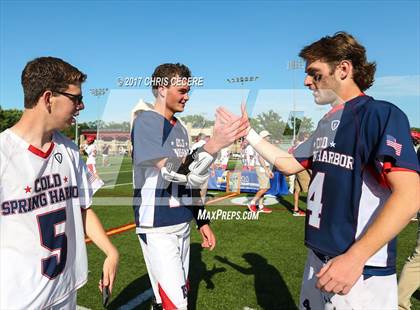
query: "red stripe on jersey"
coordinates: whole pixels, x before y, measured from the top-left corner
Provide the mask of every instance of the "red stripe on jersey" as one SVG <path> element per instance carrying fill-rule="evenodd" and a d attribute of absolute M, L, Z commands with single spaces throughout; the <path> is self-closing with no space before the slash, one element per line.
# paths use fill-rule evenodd
<path fill-rule="evenodd" d="M 299 163 L 306 169 L 310 169 L 312 165 L 312 160 L 305 160 Z"/>
<path fill-rule="evenodd" d="M 397 171 L 401 171 L 412 172 L 417 173 L 417 171 L 405 168 L 398 167 L 394 166 L 393 165 L 391 162 L 385 162 L 383 165 L 383 167 L 382 174 L 385 175 L 389 173 L 390 172 Z"/>
<path fill-rule="evenodd" d="M 54 147 L 54 142 L 51 142 L 51 144 L 49 148 L 46 152 L 44 152 L 41 150 L 32 145 L 29 145 L 28 150 L 34 154 L 40 157 L 45 159 L 46 158 L 50 155 Z"/>
<path fill-rule="evenodd" d="M 328 117 L 337 112 L 343 109 L 344 109 L 345 103 L 341 103 L 343 104 L 340 104 L 336 106 L 335 106 L 329 111 L 324 115 L 324 117 Z M 366 95 L 362 92 L 363 93 L 361 93 L 356 97 L 364 96 Z"/>
<path fill-rule="evenodd" d="M 383 173 L 379 174 L 375 169 L 374 167 L 370 166 L 366 166 L 366 170 L 372 175 L 381 187 L 385 188 L 390 189 L 390 187 L 386 179 L 386 175 Z"/>
<path fill-rule="evenodd" d="M 187 278 L 186 285 L 187 290 L 190 291 L 190 283 L 189 278 Z"/>
<path fill-rule="evenodd" d="M 166 294 L 158 282 L 158 288 L 160 297 L 161 297 L 163 308 L 166 310 L 176 310 L 177 308 L 169 298 Z"/>
<path fill-rule="evenodd" d="M 333 107 L 333 108 L 324 115 L 324 117 L 328 117 L 337 112 L 344 109 L 344 103 Z"/>

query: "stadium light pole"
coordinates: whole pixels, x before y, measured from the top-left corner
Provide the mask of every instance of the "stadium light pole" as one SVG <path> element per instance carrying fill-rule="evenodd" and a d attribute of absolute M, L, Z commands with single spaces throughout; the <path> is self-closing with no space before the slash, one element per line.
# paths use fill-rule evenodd
<path fill-rule="evenodd" d="M 245 94 L 244 89 L 243 87 L 245 83 L 252 83 L 258 80 L 261 77 L 254 75 L 256 76 L 240 76 L 229 78 L 226 79 L 229 84 L 233 84 L 240 83 L 241 87 L 241 97 L 242 95 L 241 103 L 243 103 L 245 98 Z"/>
<path fill-rule="evenodd" d="M 292 60 L 288 62 L 288 70 L 292 70 L 293 74 L 292 75 L 292 94 L 293 112 L 292 110 L 293 116 L 293 143 L 291 144 L 294 144 L 296 137 L 296 107 L 295 88 L 295 71 L 303 68 L 304 64 L 302 60 Z"/>
<path fill-rule="evenodd" d="M 244 100 L 244 91 L 243 87 L 244 83 L 246 83 L 255 82 L 258 78 L 259 80 L 259 76 L 237 76 L 239 77 L 228 78 L 226 79 L 229 84 L 234 84 L 239 83 L 241 84 L 242 96 L 242 103 Z"/>
<path fill-rule="evenodd" d="M 99 131 L 99 117 L 100 119 L 99 112 L 99 101 L 101 96 L 105 95 L 108 90 L 108 88 L 92 88 L 91 90 L 90 88 L 90 93 L 94 96 L 98 98 L 97 118 L 97 132 L 96 139 L 98 139 Z"/>

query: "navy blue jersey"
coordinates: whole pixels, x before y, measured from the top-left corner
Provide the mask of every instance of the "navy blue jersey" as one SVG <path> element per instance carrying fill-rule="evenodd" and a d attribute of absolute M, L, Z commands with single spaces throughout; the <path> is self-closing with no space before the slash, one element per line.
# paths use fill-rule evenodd
<path fill-rule="evenodd" d="M 308 193 L 305 235 L 305 245 L 321 255 L 332 257 L 342 254 L 362 235 L 376 217 L 391 193 L 384 176 L 385 169 L 390 166 L 419 171 L 419 164 L 411 141 L 409 123 L 404 113 L 391 103 L 375 100 L 371 97 L 363 95 L 333 109 L 321 119 L 313 135 L 296 149 L 294 155 L 301 164 L 313 171 Z M 392 240 L 368 260 L 366 266 L 383 267 L 391 272 L 395 272 L 396 240 Z"/>
<path fill-rule="evenodd" d="M 139 114 L 134 122 L 132 131 L 134 179 L 134 203 L 135 221 L 137 227 L 161 227 L 183 223 L 191 221 L 193 216 L 191 211 L 187 206 L 192 206 L 192 198 L 191 189 L 184 185 L 173 183 L 168 187 L 168 182 L 163 179 L 158 168 L 155 165 L 157 161 L 163 158 L 183 158 L 189 153 L 189 140 L 186 128 L 178 121 L 174 122 L 170 122 L 161 115 L 154 111 L 144 111 Z"/>

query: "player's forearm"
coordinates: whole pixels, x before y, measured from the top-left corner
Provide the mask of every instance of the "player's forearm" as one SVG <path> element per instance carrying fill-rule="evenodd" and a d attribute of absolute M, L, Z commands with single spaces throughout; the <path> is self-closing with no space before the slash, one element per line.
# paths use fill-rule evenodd
<path fill-rule="evenodd" d="M 305 169 L 293 156 L 287 152 L 280 149 L 260 137 L 252 128 L 250 132 L 246 138 L 253 148 L 266 160 L 271 164 L 273 164 L 280 171 L 285 175 L 289 175 L 294 174 Z"/>
<path fill-rule="evenodd" d="M 348 252 L 358 258 L 364 263 L 373 255 L 387 243 L 395 237 L 408 224 L 410 220 L 419 210 L 419 202 L 420 200 L 418 188 L 411 186 L 403 190 L 394 191 L 389 198 L 378 216 L 362 237 L 348 250 Z"/>
<path fill-rule="evenodd" d="M 198 230 L 199 229 L 204 226 L 210 224 L 210 220 L 209 220 L 206 218 L 200 218 L 200 215 L 204 214 L 205 216 L 205 206 L 202 204 L 200 204 L 196 206 L 192 206 L 191 210 L 193 214 L 193 216 L 196 222 Z"/>
<path fill-rule="evenodd" d="M 89 237 L 98 248 L 108 256 L 113 256 L 118 257 L 119 255 L 117 250 L 114 246 L 110 241 L 100 221 L 97 216 L 91 208 L 84 210 L 83 211 L 84 227 L 86 235 Z"/>
<path fill-rule="evenodd" d="M 222 145 L 217 144 L 217 142 L 213 140 L 215 139 L 210 138 L 210 139 L 203 147 L 205 151 L 212 155 L 214 155 L 218 153 L 222 148 Z"/>

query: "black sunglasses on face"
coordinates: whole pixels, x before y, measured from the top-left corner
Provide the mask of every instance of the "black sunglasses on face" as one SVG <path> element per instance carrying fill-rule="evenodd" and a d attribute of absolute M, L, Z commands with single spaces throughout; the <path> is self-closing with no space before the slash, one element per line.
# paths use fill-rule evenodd
<path fill-rule="evenodd" d="M 313 71 L 307 73 L 307 75 L 311 77 L 312 77 L 315 82 L 320 82 L 322 80 L 323 76 L 322 74 L 315 72 L 311 72 Z"/>
<path fill-rule="evenodd" d="M 320 82 L 322 80 L 323 76 L 322 74 L 317 73 L 313 75 L 313 78 L 315 82 Z"/>
<path fill-rule="evenodd" d="M 52 91 L 54 92 L 65 96 L 71 100 L 76 105 L 80 105 L 83 101 L 83 96 L 81 95 L 76 95 L 64 92 L 56 91 Z"/>

